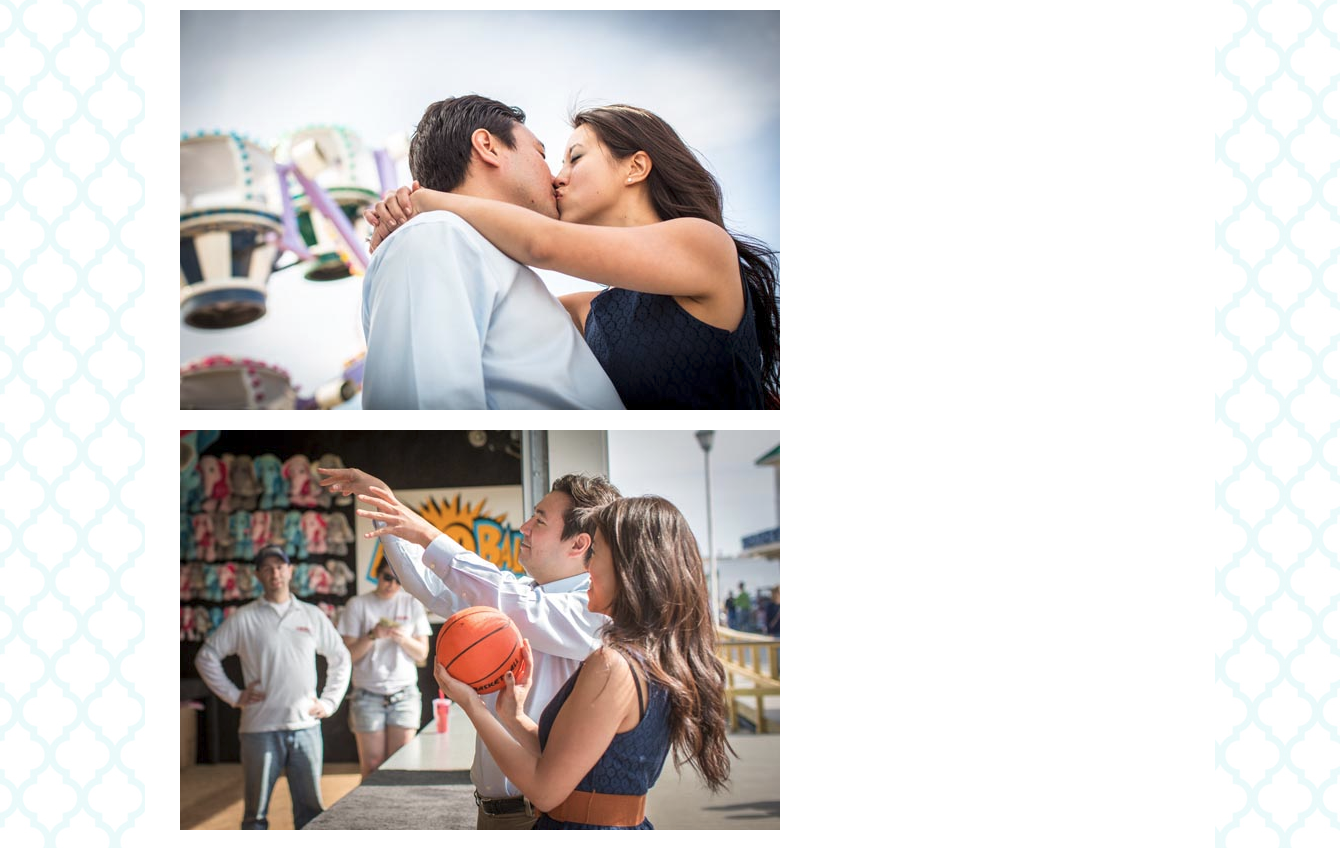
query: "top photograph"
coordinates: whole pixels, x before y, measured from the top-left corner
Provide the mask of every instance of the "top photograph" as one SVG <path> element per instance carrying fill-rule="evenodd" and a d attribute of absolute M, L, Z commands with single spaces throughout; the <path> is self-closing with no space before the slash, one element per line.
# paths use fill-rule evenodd
<path fill-rule="evenodd" d="M 780 409 L 780 12 L 770 11 L 686 12 L 181 12 L 180 267 L 180 407 L 195 409 Z"/>

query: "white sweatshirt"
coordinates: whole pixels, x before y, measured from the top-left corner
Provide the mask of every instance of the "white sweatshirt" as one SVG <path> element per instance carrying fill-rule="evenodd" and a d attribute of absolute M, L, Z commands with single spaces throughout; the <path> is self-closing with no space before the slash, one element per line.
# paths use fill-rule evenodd
<path fill-rule="evenodd" d="M 334 714 L 348 687 L 351 665 L 349 652 L 329 619 L 317 607 L 294 598 L 282 617 L 264 598 L 240 607 L 209 637 L 196 657 L 196 667 L 209 688 L 225 702 L 236 707 L 242 692 L 223 672 L 222 659 L 232 654 L 240 655 L 245 688 L 258 681 L 265 700 L 242 708 L 240 733 L 304 729 L 320 723 L 309 711 L 317 701 L 315 654 L 327 657 L 326 684 L 320 698 L 328 716 Z"/>

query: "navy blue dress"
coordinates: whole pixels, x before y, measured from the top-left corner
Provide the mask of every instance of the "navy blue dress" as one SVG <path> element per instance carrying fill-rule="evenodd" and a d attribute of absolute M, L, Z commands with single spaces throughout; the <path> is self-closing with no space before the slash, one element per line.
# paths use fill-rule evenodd
<path fill-rule="evenodd" d="M 744 316 L 735 331 L 727 331 L 702 322 L 685 311 L 672 296 L 649 294 L 611 287 L 592 299 L 585 325 L 585 339 L 627 408 L 744 409 L 763 409 L 762 354 L 755 327 L 752 301 L 746 290 Z"/>
<path fill-rule="evenodd" d="M 638 725 L 625 732 L 616 734 L 599 760 L 577 785 L 576 790 L 609 794 L 645 795 L 655 783 L 669 752 L 670 737 L 668 692 L 661 685 L 648 677 L 647 682 L 647 702 Z M 573 690 L 580 668 L 568 680 L 546 707 L 538 722 L 539 741 L 543 752 L 556 717 Z M 560 822 L 542 813 L 532 829 L 581 829 L 586 830 L 655 829 L 646 817 L 637 827 L 627 828 Z M 638 703 L 642 707 L 640 686 Z"/>

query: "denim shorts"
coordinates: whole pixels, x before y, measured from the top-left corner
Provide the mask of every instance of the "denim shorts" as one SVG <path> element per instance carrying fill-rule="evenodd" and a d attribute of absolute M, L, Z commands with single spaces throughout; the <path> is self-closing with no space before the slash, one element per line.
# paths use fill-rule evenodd
<path fill-rule="evenodd" d="M 418 730 L 422 713 L 422 698 L 417 683 L 403 690 L 404 695 L 396 704 L 385 704 L 386 696 L 355 688 L 350 688 L 349 705 L 349 727 L 355 733 L 369 733 L 382 732 L 388 725 Z"/>

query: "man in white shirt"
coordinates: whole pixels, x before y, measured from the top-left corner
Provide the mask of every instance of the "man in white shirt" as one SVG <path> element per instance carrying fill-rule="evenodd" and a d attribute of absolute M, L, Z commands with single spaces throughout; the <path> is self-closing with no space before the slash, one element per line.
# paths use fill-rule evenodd
<path fill-rule="evenodd" d="M 411 739 L 419 728 L 422 704 L 416 664 L 424 663 L 429 653 L 428 637 L 431 631 L 423 606 L 409 594 L 401 591 L 399 579 L 384 561 L 378 570 L 378 584 L 374 592 L 358 595 L 348 601 L 340 617 L 338 629 L 353 659 L 352 687 L 349 698 L 349 725 L 357 740 L 361 774 L 364 779 Z"/>
<path fill-rule="evenodd" d="M 561 304 L 532 270 L 511 260 L 455 214 L 431 211 L 408 220 L 379 245 L 364 276 L 362 318 L 367 347 L 363 376 L 364 409 L 623 409 L 619 396 Z M 557 218 L 552 175 L 544 158 L 544 147 L 526 126 L 523 111 L 474 94 L 440 101 L 427 107 L 411 142 L 409 161 L 414 178 L 424 187 L 512 203 Z"/>
<path fill-rule="evenodd" d="M 196 658 L 196 667 L 209 688 L 223 701 L 242 710 L 239 732 L 244 784 L 244 816 L 241 829 L 268 829 L 268 804 L 281 768 L 289 782 L 296 830 L 302 828 L 324 810 L 319 786 L 324 754 L 320 720 L 334 713 L 345 693 L 350 677 L 350 655 L 331 622 L 318 608 L 292 597 L 289 586 L 294 570 L 282 546 L 266 546 L 258 552 L 255 562 L 264 597 L 238 608 L 206 641 Z M 240 656 L 245 688 L 240 688 L 223 672 L 222 659 L 234 653 Z M 326 684 L 319 698 L 315 691 L 317 679 L 315 657 L 319 653 L 327 658 Z"/>
<path fill-rule="evenodd" d="M 545 706 L 600 642 L 597 633 L 610 619 L 586 609 L 590 579 L 585 567 L 592 536 L 581 529 L 576 510 L 604 505 L 620 497 L 617 489 L 604 478 L 570 474 L 558 479 L 521 528 L 520 559 L 529 576 L 521 579 L 465 549 L 398 500 L 385 483 L 357 469 L 317 469 L 324 475 L 320 482 L 337 493 L 374 498 L 361 504 L 377 514 L 395 513 L 384 523 L 376 522 L 385 553 L 407 591 L 443 617 L 471 605 L 493 606 L 509 616 L 532 647 L 531 689 L 524 707 L 526 714 L 537 721 Z M 528 829 L 534 824 L 536 813 L 517 788 L 503 774 L 478 738 L 471 776 L 476 788 L 477 829 Z M 496 710 L 497 693 L 482 696 L 490 710 Z"/>

